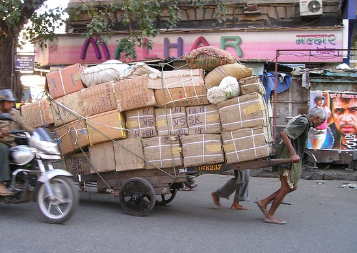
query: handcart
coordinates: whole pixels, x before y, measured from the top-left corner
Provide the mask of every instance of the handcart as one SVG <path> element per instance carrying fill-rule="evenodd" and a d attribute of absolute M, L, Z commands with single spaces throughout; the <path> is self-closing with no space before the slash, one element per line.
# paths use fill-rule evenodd
<path fill-rule="evenodd" d="M 95 184 L 99 193 L 105 193 L 114 194 L 114 196 L 119 197 L 119 201 L 123 209 L 129 214 L 135 216 L 142 216 L 149 213 L 153 209 L 155 205 L 165 205 L 171 202 L 175 197 L 178 190 L 184 187 L 184 183 L 186 180 L 186 174 L 200 174 L 204 173 L 217 174 L 232 170 L 255 169 L 274 166 L 282 164 L 291 163 L 290 158 L 284 159 L 276 159 L 266 158 L 258 160 L 243 162 L 236 164 L 229 164 L 223 163 L 190 167 L 187 168 L 183 167 L 159 169 L 146 169 L 129 171 L 115 172 L 108 172 L 85 175 L 80 175 L 76 177 L 82 190 L 91 185 Z"/>

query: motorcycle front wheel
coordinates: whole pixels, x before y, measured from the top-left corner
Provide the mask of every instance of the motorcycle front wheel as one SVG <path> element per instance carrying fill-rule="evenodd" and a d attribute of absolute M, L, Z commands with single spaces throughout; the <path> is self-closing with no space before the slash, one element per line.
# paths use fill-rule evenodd
<path fill-rule="evenodd" d="M 62 176 L 56 176 L 50 180 L 49 185 L 51 188 L 54 195 L 52 199 L 49 195 L 45 185 L 43 182 L 39 187 L 37 193 L 37 204 L 38 210 L 40 215 L 46 222 L 54 224 L 59 224 L 64 222 L 71 218 L 77 207 L 79 202 L 79 197 L 74 183 L 72 179 L 68 177 Z"/>

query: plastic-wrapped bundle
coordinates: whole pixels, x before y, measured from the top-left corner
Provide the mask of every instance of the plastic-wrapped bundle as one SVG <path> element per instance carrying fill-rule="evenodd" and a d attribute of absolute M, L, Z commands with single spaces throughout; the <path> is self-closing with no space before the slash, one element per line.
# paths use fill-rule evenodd
<path fill-rule="evenodd" d="M 224 78 L 223 78 L 219 86 L 211 87 L 213 88 L 208 89 L 207 93 L 207 97 L 210 103 L 212 104 L 216 104 L 225 100 L 236 97 L 239 95 L 239 85 L 237 79 L 233 77 L 229 76 Z"/>

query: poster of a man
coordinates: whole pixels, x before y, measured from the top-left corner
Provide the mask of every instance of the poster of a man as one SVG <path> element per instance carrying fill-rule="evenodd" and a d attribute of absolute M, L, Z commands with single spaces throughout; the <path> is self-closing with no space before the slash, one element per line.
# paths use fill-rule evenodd
<path fill-rule="evenodd" d="M 316 128 L 311 128 L 309 132 L 309 148 L 316 149 L 321 149 L 325 141 L 327 132 L 328 124 L 329 122 L 330 124 L 331 116 L 331 111 L 328 105 L 329 105 L 329 94 L 327 93 L 311 93 L 310 111 L 314 108 L 319 108 L 323 109 L 326 113 L 327 116 L 326 121 Z"/>
<path fill-rule="evenodd" d="M 324 106 L 328 116 L 330 112 L 330 116 L 325 123 L 320 126 L 320 129 L 311 129 L 309 133 L 309 143 L 308 148 L 319 149 L 335 149 L 340 150 L 357 149 L 357 93 L 336 93 L 332 92 L 328 93 L 324 92 L 316 93 L 312 92 L 310 98 L 310 110 L 317 106 Z"/>
<path fill-rule="evenodd" d="M 331 105 L 331 109 L 333 122 L 329 125 L 325 142 L 324 144 L 325 148 L 334 149 L 338 149 L 342 150 L 347 149 L 357 149 L 357 94 L 345 93 L 330 93 Z"/>

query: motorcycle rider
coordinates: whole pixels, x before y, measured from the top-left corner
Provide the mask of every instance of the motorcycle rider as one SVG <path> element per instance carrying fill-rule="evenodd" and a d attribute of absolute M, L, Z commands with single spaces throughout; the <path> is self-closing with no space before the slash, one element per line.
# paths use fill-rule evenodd
<path fill-rule="evenodd" d="M 0 90 L 0 113 L 9 113 L 14 121 L 0 121 L 0 196 L 10 196 L 14 194 L 8 189 L 4 183 L 5 182 L 10 180 L 9 154 L 9 147 L 16 145 L 14 137 L 8 132 L 15 129 L 24 130 L 32 134 L 33 128 L 26 125 L 23 121 L 19 111 L 14 108 L 16 99 L 15 99 L 11 90 L 9 89 Z"/>

